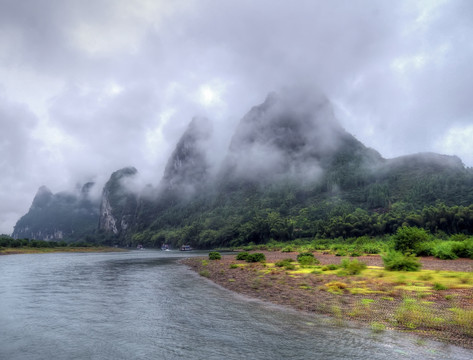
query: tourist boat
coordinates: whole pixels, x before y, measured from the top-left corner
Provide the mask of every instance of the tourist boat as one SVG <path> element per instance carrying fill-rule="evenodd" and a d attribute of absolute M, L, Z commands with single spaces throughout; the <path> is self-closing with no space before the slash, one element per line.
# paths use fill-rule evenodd
<path fill-rule="evenodd" d="M 193 249 L 189 246 L 191 245 L 182 245 L 180 249 L 180 251 L 190 251 Z"/>
<path fill-rule="evenodd" d="M 161 247 L 161 250 L 164 251 L 170 251 L 169 246 L 167 244 L 163 244 Z"/>
<path fill-rule="evenodd" d="M 139 244 L 138 246 L 137 244 L 137 250 L 144 250 L 144 249 L 143 245 Z"/>

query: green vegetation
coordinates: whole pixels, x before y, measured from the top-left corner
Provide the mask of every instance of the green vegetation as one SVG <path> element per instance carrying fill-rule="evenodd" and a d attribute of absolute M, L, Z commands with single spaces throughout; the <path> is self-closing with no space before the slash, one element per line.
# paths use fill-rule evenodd
<path fill-rule="evenodd" d="M 317 264 L 318 264 L 321 262 L 317 259 L 316 259 L 312 252 L 302 252 L 304 253 L 299 253 L 297 256 L 297 260 L 301 266 L 309 266 Z"/>
<path fill-rule="evenodd" d="M 358 256 L 363 255 L 382 254 L 387 259 L 390 257 L 386 255 L 394 250 L 395 246 L 393 236 L 388 236 L 372 238 L 367 236 L 363 236 L 358 238 L 316 239 L 298 239 L 287 242 L 281 242 L 271 241 L 265 244 L 251 244 L 244 247 L 247 251 L 263 250 L 278 251 L 290 247 L 291 252 L 310 253 L 314 251 L 322 251 L 341 256 L 353 256 L 353 252 Z M 448 237 L 444 234 L 437 234 L 438 238 L 431 234 L 427 233 L 429 239 L 416 244 L 413 254 L 419 256 L 434 256 L 442 259 L 473 258 L 473 237 L 453 235 Z M 402 253 L 398 252 L 397 258 L 412 264 L 412 257 L 405 260 Z M 239 260 L 244 260 L 248 252 L 246 251 L 238 254 Z"/>
<path fill-rule="evenodd" d="M 69 248 L 81 248 L 96 247 L 96 244 L 80 241 L 71 243 L 67 243 L 64 241 L 47 241 L 41 240 L 19 239 L 15 239 L 7 235 L 0 235 L 0 254 L 3 249 L 9 248 L 16 249 L 26 249 L 30 248 L 37 249 L 46 249 Z"/>
<path fill-rule="evenodd" d="M 366 264 L 355 259 L 356 260 L 343 259 L 341 262 L 341 267 L 346 271 L 348 275 L 357 275 L 367 268 Z"/>
<path fill-rule="evenodd" d="M 205 269 L 204 269 L 200 271 L 199 274 L 200 275 L 204 277 L 210 278 L 208 277 L 210 277 L 210 273 L 209 270 Z"/>
<path fill-rule="evenodd" d="M 393 240 L 400 251 L 418 251 L 422 243 L 430 239 L 429 233 L 438 233 L 439 238 L 457 234 L 461 231 L 467 233 L 473 229 L 473 206 L 447 206 L 441 203 L 418 210 L 404 203 L 396 203 L 381 213 L 355 207 L 340 199 L 323 200 L 305 208 L 303 202 L 297 203 L 295 198 L 291 203 L 294 209 L 290 211 L 274 210 L 267 208 L 258 208 L 260 193 L 256 192 L 251 196 L 243 196 L 248 201 L 242 204 L 240 198 L 229 195 L 225 207 L 210 209 L 211 204 L 203 205 L 198 201 L 194 202 L 196 207 L 200 204 L 209 210 L 193 219 L 193 208 L 183 203 L 170 214 L 162 213 L 150 229 L 136 232 L 131 239 L 132 244 L 142 243 L 145 247 L 160 246 L 163 242 L 173 244 L 185 243 L 197 248 L 205 248 L 221 246 L 232 247 L 279 244 L 281 249 L 288 252 L 297 250 L 289 243 L 295 240 L 308 241 L 316 240 L 320 243 L 324 241 L 335 243 L 342 239 L 346 244 L 352 239 L 363 239 L 356 244 L 352 244 L 350 249 L 338 249 L 348 255 L 355 252 L 376 254 L 387 251 L 384 247 L 369 239 L 383 238 L 390 242 L 389 234 L 394 234 Z M 283 201 L 285 196 L 281 199 L 275 198 L 267 203 Z M 179 225 L 180 221 L 185 221 L 185 225 Z M 473 256 L 473 249 L 467 256 Z M 248 207 L 251 203 L 255 207 Z"/>
<path fill-rule="evenodd" d="M 291 258 L 287 258 L 282 260 L 281 260 L 275 263 L 275 266 L 280 267 L 284 267 L 288 265 L 292 265 L 292 262 L 295 261 Z"/>
<path fill-rule="evenodd" d="M 83 242 L 67 243 L 63 241 L 58 242 L 54 241 L 32 240 L 28 239 L 14 239 L 7 235 L 0 235 L 0 255 L 5 254 L 37 253 L 62 252 L 105 251 L 120 250 L 106 246 L 98 246 L 95 244 L 87 243 Z"/>
<path fill-rule="evenodd" d="M 246 262 L 252 263 L 259 262 L 265 262 L 266 258 L 264 254 L 262 253 L 251 253 L 253 254 L 249 254 L 246 258 Z"/>
<path fill-rule="evenodd" d="M 246 252 L 241 252 L 236 256 L 236 260 L 246 260 L 249 254 L 249 253 L 245 251 Z"/>
<path fill-rule="evenodd" d="M 445 319 L 437 316 L 436 315 L 429 304 L 424 302 L 420 302 L 415 299 L 410 298 L 406 298 L 401 306 L 396 310 L 395 319 L 397 320 L 398 324 L 409 329 L 415 329 L 420 327 L 424 327 L 436 329 L 440 328 L 445 323 Z"/>
<path fill-rule="evenodd" d="M 394 250 L 404 253 L 409 252 L 413 252 L 416 247 L 419 243 L 425 242 L 428 238 L 427 232 L 423 229 L 415 227 L 403 226 L 399 228 L 394 236 Z"/>
<path fill-rule="evenodd" d="M 392 250 L 386 254 L 382 255 L 383 262 L 386 270 L 393 271 L 417 271 L 422 267 L 419 261 L 414 255 L 408 254 L 404 254 L 403 253 Z"/>
<path fill-rule="evenodd" d="M 455 324 L 456 325 L 460 328 L 463 333 L 471 337 L 473 337 L 473 310 L 466 310 L 462 309 L 454 308 L 450 310 L 454 313 L 454 318 L 453 320 Z"/>
<path fill-rule="evenodd" d="M 373 332 L 374 333 L 380 333 L 385 331 L 387 326 L 382 323 L 378 322 L 372 322 L 370 325 L 371 329 Z"/>
<path fill-rule="evenodd" d="M 434 287 L 433 285 L 434 290 L 440 291 L 443 290 L 447 290 L 448 288 L 448 287 L 440 283 L 434 283 Z"/>
<path fill-rule="evenodd" d="M 211 252 L 209 252 L 209 260 L 221 260 L 221 254 L 219 252 L 213 251 Z"/>

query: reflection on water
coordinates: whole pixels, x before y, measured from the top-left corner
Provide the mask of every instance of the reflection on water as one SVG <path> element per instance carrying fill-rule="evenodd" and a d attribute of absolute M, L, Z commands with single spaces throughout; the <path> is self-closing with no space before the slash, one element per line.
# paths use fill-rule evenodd
<path fill-rule="evenodd" d="M 331 320 L 323 317 L 307 315 L 244 298 L 223 289 L 191 272 L 185 266 L 175 263 L 178 257 L 191 255 L 175 252 L 134 251 L 125 253 L 16 255 L 0 257 L 0 359 L 253 359 L 412 359 L 472 359 L 473 352 L 434 342 L 421 342 L 408 335 L 390 332 L 374 335 L 370 331 L 333 325 Z"/>

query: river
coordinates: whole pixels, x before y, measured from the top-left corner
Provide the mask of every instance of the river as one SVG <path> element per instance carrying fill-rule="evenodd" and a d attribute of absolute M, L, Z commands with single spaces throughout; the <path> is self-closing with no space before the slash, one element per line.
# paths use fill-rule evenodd
<path fill-rule="evenodd" d="M 178 257 L 202 255 L 197 253 L 166 252 L 147 250 L 115 253 L 62 253 L 0 256 L 0 359 L 10 360 L 73 359 L 322 359 L 473 359 L 473 351 L 435 342 L 420 340 L 412 335 L 389 331 L 378 334 L 351 326 L 334 324 L 333 320 L 322 316 L 304 314 L 246 298 L 225 290 L 192 272 L 185 266 L 177 263 Z"/>

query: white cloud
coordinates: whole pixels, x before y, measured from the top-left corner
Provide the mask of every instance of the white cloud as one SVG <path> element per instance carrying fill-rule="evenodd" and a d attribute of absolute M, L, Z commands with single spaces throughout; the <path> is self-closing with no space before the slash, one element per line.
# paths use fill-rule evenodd
<path fill-rule="evenodd" d="M 445 135 L 438 141 L 438 148 L 442 150 L 443 153 L 447 154 L 456 155 L 460 157 L 464 162 L 470 166 L 472 166 L 473 162 L 473 124 L 469 125 L 463 126 L 455 126 L 449 129 Z"/>

